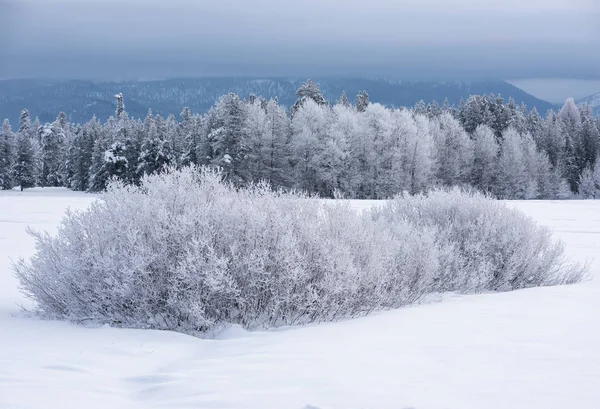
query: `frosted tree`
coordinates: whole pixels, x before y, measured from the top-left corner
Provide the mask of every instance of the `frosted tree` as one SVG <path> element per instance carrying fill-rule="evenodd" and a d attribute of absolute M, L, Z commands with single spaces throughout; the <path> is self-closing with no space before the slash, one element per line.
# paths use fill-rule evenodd
<path fill-rule="evenodd" d="M 585 168 L 594 166 L 596 162 L 596 158 L 600 151 L 600 130 L 598 129 L 597 122 L 589 106 L 582 106 L 580 109 L 580 114 L 582 121 L 579 136 L 576 140 L 575 151 L 578 171 L 582 173 Z"/>
<path fill-rule="evenodd" d="M 558 114 L 558 118 L 563 125 L 563 130 L 565 137 L 564 160 L 564 174 L 570 185 L 572 191 L 576 192 L 580 176 L 580 159 L 577 154 L 577 147 L 581 143 L 580 139 L 582 123 L 580 112 L 573 99 L 569 97 Z"/>
<path fill-rule="evenodd" d="M 359 191 L 360 197 L 382 199 L 388 197 L 390 193 L 391 173 L 391 168 L 393 159 L 393 155 L 390 144 L 392 140 L 392 116 L 390 110 L 377 103 L 367 104 L 365 111 L 359 114 L 359 122 L 363 139 L 362 150 L 359 154 L 361 163 L 362 183 Z"/>
<path fill-rule="evenodd" d="M 90 122 L 84 125 L 76 134 L 69 148 L 68 155 L 69 164 L 72 169 L 72 175 L 70 181 L 69 187 L 75 190 L 82 191 L 88 190 L 90 182 L 90 170 L 92 166 L 92 160 L 94 144 L 94 131 Z"/>
<path fill-rule="evenodd" d="M 257 181 L 264 180 L 268 178 L 267 174 L 265 153 L 267 144 L 266 139 L 268 124 L 266 111 L 262 107 L 260 102 L 255 99 L 250 103 L 250 98 L 247 107 L 247 116 L 246 123 L 248 152 L 247 159 L 243 163 L 244 167 L 241 171 L 248 179 Z"/>
<path fill-rule="evenodd" d="M 432 130 L 435 148 L 435 156 L 437 164 L 437 178 L 443 185 L 450 186 L 465 184 L 469 182 L 473 160 L 473 144 L 465 130 L 461 126 L 459 122 L 448 113 L 444 113 L 438 119 L 433 122 Z"/>
<path fill-rule="evenodd" d="M 22 192 L 26 188 L 34 187 L 36 183 L 36 166 L 33 147 L 31 139 L 27 134 L 27 132 L 19 132 L 17 142 L 16 157 L 14 167 L 14 183 L 20 186 Z"/>
<path fill-rule="evenodd" d="M 493 188 L 496 181 L 499 149 L 494 132 L 488 125 L 479 125 L 476 129 L 473 135 L 474 155 L 474 159 L 471 184 L 481 191 L 491 193 Z"/>
<path fill-rule="evenodd" d="M 356 97 L 355 105 L 358 112 L 364 112 L 367 108 L 370 102 L 369 98 L 369 94 L 365 91 L 359 91 Z"/>
<path fill-rule="evenodd" d="M 521 108 L 516 103 L 513 97 L 510 97 L 508 103 L 505 108 L 506 114 L 508 119 L 507 126 L 515 129 L 518 133 L 523 134 L 527 133 L 526 118 Z"/>
<path fill-rule="evenodd" d="M 298 110 L 306 101 L 311 100 L 318 105 L 329 105 L 321 92 L 318 84 L 311 79 L 309 79 L 304 83 L 300 87 L 296 92 L 297 101 L 295 103 L 292 107 L 292 115 L 294 115 Z"/>
<path fill-rule="evenodd" d="M 338 184 L 341 191 L 349 198 L 357 198 L 359 189 L 362 179 L 362 173 L 361 175 L 364 141 L 363 135 L 359 129 L 359 124 L 357 112 L 352 106 L 346 106 L 342 104 L 337 104 L 333 107 L 332 118 L 331 132 L 336 140 L 343 141 L 345 154 L 345 160 L 340 172 Z"/>
<path fill-rule="evenodd" d="M 197 152 L 198 138 L 199 140 L 198 123 L 197 118 L 193 115 L 191 111 L 188 107 L 184 107 L 184 108 L 180 115 L 181 119 L 179 127 L 179 133 L 182 144 L 182 148 L 183 150 L 179 161 L 184 166 L 192 164 L 198 164 Z"/>
<path fill-rule="evenodd" d="M 443 111 L 439 104 L 435 100 L 433 101 L 427 105 L 427 113 L 426 113 L 428 118 L 431 119 L 435 118 L 441 115 Z M 447 103 L 447 98 L 446 101 Z"/>
<path fill-rule="evenodd" d="M 94 117 L 88 125 L 94 144 L 92 154 L 92 162 L 90 170 L 90 180 L 88 190 L 95 192 L 104 190 L 108 181 L 111 176 L 105 163 L 106 153 L 113 142 L 111 136 L 111 134 L 107 128 L 101 126 L 95 117 Z"/>
<path fill-rule="evenodd" d="M 243 168 L 248 153 L 247 138 L 247 103 L 240 99 L 238 95 L 231 93 L 220 98 L 215 107 L 215 122 L 211 124 L 212 128 L 209 134 L 209 138 L 212 150 L 212 157 L 211 162 L 223 168 L 228 179 L 237 183 L 241 183 L 244 181 Z"/>
<path fill-rule="evenodd" d="M 288 145 L 288 137 L 290 130 L 290 124 L 284 109 L 280 107 L 276 100 L 271 99 L 264 105 L 260 100 L 248 106 L 248 119 L 247 123 L 249 151 L 246 166 L 249 172 L 251 180 L 265 180 L 275 187 L 284 186 L 287 182 L 286 173 L 288 169 L 289 158 Z"/>
<path fill-rule="evenodd" d="M 528 173 L 526 159 L 523 150 L 523 145 L 520 136 L 515 129 L 509 128 L 502 135 L 501 153 L 498 162 L 498 180 L 496 186 L 496 194 L 499 198 L 506 199 L 525 199 L 528 188 Z"/>
<path fill-rule="evenodd" d="M 19 122 L 19 128 L 18 133 L 25 136 L 29 138 L 33 138 L 36 132 L 33 127 L 30 116 L 29 111 L 25 109 L 21 111 Z"/>
<path fill-rule="evenodd" d="M 41 135 L 42 139 L 41 144 L 42 149 L 40 182 L 41 186 L 46 186 L 55 187 L 63 185 L 62 174 L 64 162 L 63 156 L 64 152 L 65 130 L 58 118 L 54 123 L 50 124 L 44 126 Z"/>
<path fill-rule="evenodd" d="M 427 107 L 424 100 L 421 100 L 417 102 L 413 109 L 413 110 L 416 114 L 423 115 L 427 113 Z"/>
<path fill-rule="evenodd" d="M 591 167 L 586 167 L 581 175 L 578 189 L 580 197 L 584 199 L 594 199 L 598 197 L 599 190 L 598 190 L 594 176 L 594 171 Z"/>
<path fill-rule="evenodd" d="M 12 189 L 14 185 L 13 182 L 13 177 L 12 170 L 13 172 L 15 141 L 13 132 L 8 119 L 5 119 L 3 123 L 2 128 L 0 131 L 0 189 L 7 190 Z"/>
<path fill-rule="evenodd" d="M 174 115 L 170 114 L 167 118 L 165 122 L 165 131 L 164 140 L 168 142 L 172 150 L 172 162 L 177 166 L 181 166 L 181 159 L 184 154 L 186 145 L 186 141 L 179 131 L 180 126 Z"/>
<path fill-rule="evenodd" d="M 330 117 L 329 110 L 326 106 L 318 104 L 312 100 L 307 100 L 304 104 L 299 107 L 291 122 L 292 130 L 291 143 L 290 147 L 294 157 L 292 163 L 294 170 L 295 187 L 308 192 L 316 192 L 323 188 L 322 177 L 322 166 L 324 165 L 321 161 L 325 147 L 326 136 L 330 122 Z"/>
<path fill-rule="evenodd" d="M 123 116 L 125 112 L 124 99 L 122 93 L 119 93 L 115 95 L 116 103 L 116 110 L 115 114 L 117 119 L 122 119 Z"/>
<path fill-rule="evenodd" d="M 534 106 L 531 111 L 527 114 L 525 122 L 526 132 L 530 133 L 533 136 L 536 143 L 540 149 L 543 142 L 540 139 L 542 135 L 542 126 L 543 120 Z"/>
<path fill-rule="evenodd" d="M 459 115 L 461 120 L 461 123 L 467 133 L 473 133 L 478 126 L 484 123 L 484 113 L 482 103 L 482 97 L 478 95 L 474 95 L 469 97 L 465 103 L 461 107 L 459 111 Z"/>
<path fill-rule="evenodd" d="M 550 176 L 550 165 L 546 154 L 538 150 L 533 138 L 528 133 L 521 136 L 521 147 L 526 165 L 526 171 L 527 179 L 525 183 L 525 199 L 549 198 L 552 190 Z"/>
<path fill-rule="evenodd" d="M 493 122 L 491 126 L 494 130 L 497 138 L 501 138 L 504 132 L 508 127 L 510 119 L 508 110 L 504 104 L 504 101 L 501 95 L 497 95 L 495 101 L 491 107 L 492 111 Z"/>
<path fill-rule="evenodd" d="M 416 133 L 406 133 L 407 143 L 409 182 L 408 191 L 412 194 L 416 194 L 425 190 L 431 186 L 431 180 L 435 172 L 435 168 L 433 146 L 433 142 L 430 130 L 430 123 L 428 119 L 421 115 L 417 115 L 414 119 L 415 129 Z"/>
<path fill-rule="evenodd" d="M 579 196 L 585 199 L 600 199 L 600 157 L 595 159 L 595 164 L 593 167 L 589 166 L 585 168 L 581 175 L 580 180 L 578 191 L 579 191 Z"/>
<path fill-rule="evenodd" d="M 158 115 L 154 118 L 151 111 L 148 114 L 144 123 L 144 137 L 137 162 L 136 172 L 139 178 L 145 175 L 149 175 L 159 171 L 171 164 L 175 164 L 175 155 L 173 151 L 172 142 L 173 136 L 169 137 L 167 123 Z M 173 125 L 171 132 L 176 131 Z M 134 166 L 128 162 L 128 166 Z M 125 145 L 121 149 L 126 149 Z"/>
<path fill-rule="evenodd" d="M 341 95 L 339 100 L 335 102 L 338 104 L 342 105 L 346 107 L 350 107 L 351 105 L 349 101 L 345 91 L 342 91 L 342 95 Z"/>

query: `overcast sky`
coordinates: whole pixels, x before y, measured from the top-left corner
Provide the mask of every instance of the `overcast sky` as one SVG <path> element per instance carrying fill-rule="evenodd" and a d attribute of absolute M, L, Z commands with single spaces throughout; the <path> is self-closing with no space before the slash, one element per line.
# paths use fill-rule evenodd
<path fill-rule="evenodd" d="M 29 77 L 92 78 L 112 79 L 218 75 L 270 76 L 325 76 L 332 75 L 407 78 L 448 79 L 556 77 L 565 78 L 600 78 L 600 0 L 227 0 L 206 1 L 176 0 L 0 0 L 0 78 Z"/>

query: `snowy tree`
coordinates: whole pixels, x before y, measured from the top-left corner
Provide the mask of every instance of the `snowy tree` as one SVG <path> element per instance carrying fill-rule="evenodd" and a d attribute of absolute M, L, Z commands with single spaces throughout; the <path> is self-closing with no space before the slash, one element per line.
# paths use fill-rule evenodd
<path fill-rule="evenodd" d="M 87 123 L 77 132 L 69 148 L 68 155 L 68 161 L 72 171 L 69 187 L 75 190 L 82 191 L 87 191 L 90 186 L 90 171 L 92 166 L 92 162 L 94 143 L 94 132 L 92 123 Z"/>
<path fill-rule="evenodd" d="M 299 87 L 296 93 L 297 101 L 292 107 L 292 115 L 294 115 L 298 110 L 306 101 L 311 100 L 319 105 L 326 105 L 328 104 L 321 92 L 318 84 L 311 79 L 309 79 Z"/>
<path fill-rule="evenodd" d="M 357 198 L 362 180 L 362 176 L 364 145 L 365 140 L 360 129 L 358 117 L 356 110 L 351 106 L 345 106 L 337 103 L 333 108 L 332 117 L 332 123 L 330 131 L 334 139 L 338 141 L 343 152 L 344 158 L 339 174 L 338 187 L 345 196 L 349 198 Z"/>
<path fill-rule="evenodd" d="M 594 170 L 587 166 L 582 173 L 578 189 L 580 197 L 584 199 L 594 199 L 598 197 L 599 192 L 594 176 Z"/>
<path fill-rule="evenodd" d="M 430 119 L 436 118 L 442 114 L 442 109 L 437 102 L 438 101 L 434 101 L 427 105 L 427 117 Z M 447 100 L 446 98 L 446 102 L 448 102 Z"/>
<path fill-rule="evenodd" d="M 364 112 L 368 106 L 370 102 L 369 98 L 369 94 L 365 91 L 359 91 L 356 97 L 355 105 L 358 112 Z"/>
<path fill-rule="evenodd" d="M 55 187 L 63 185 L 62 175 L 64 163 L 63 155 L 66 135 L 61 121 L 58 117 L 54 123 L 45 125 L 41 132 L 41 146 L 42 150 L 41 159 L 41 167 L 40 182 L 41 186 L 46 186 Z M 64 126 L 67 126 L 65 122 Z"/>
<path fill-rule="evenodd" d="M 191 164 L 198 164 L 197 149 L 199 138 L 198 119 L 194 116 L 189 108 L 185 107 L 180 115 L 181 119 L 179 132 L 182 145 L 182 152 L 179 161 L 183 166 L 187 166 Z"/>
<path fill-rule="evenodd" d="M 525 199 L 529 188 L 528 183 L 527 164 L 523 149 L 521 137 L 515 129 L 509 128 L 502 135 L 501 153 L 498 162 L 498 181 L 496 185 L 496 195 L 501 198 L 506 199 Z"/>
<path fill-rule="evenodd" d="M 94 142 L 92 154 L 92 162 L 90 170 L 90 179 L 88 191 L 96 192 L 104 190 L 108 181 L 112 175 L 108 173 L 108 169 L 105 165 L 105 154 L 113 142 L 111 136 L 111 134 L 106 127 L 102 127 L 95 117 L 88 123 L 89 131 Z"/>
<path fill-rule="evenodd" d="M 433 177 L 435 169 L 434 159 L 433 142 L 430 130 L 430 124 L 426 117 L 418 114 L 415 118 L 416 134 L 406 133 L 407 141 L 408 164 L 409 178 L 410 182 L 408 191 L 412 194 L 416 194 L 424 191 L 431 186 L 431 181 Z"/>
<path fill-rule="evenodd" d="M 497 165 L 499 148 L 495 136 L 494 132 L 488 125 L 479 125 L 476 129 L 473 135 L 474 147 L 474 158 L 472 178 L 472 185 L 476 188 L 484 192 L 492 192 L 496 181 L 497 173 Z"/>
<path fill-rule="evenodd" d="M 0 189 L 7 190 L 12 189 L 14 185 L 13 182 L 13 173 L 12 175 L 14 160 L 14 153 L 15 145 L 14 134 L 7 118 L 5 119 L 0 132 Z"/>
<path fill-rule="evenodd" d="M 452 186 L 464 184 L 468 183 L 471 176 L 471 169 L 473 161 L 473 144 L 469 137 L 458 121 L 449 114 L 445 113 L 432 123 L 432 130 L 435 148 L 435 156 L 437 164 L 437 178 L 443 185 Z"/>
<path fill-rule="evenodd" d="M 278 105 L 276 100 L 272 99 L 265 105 L 258 101 L 248 106 L 248 117 L 247 124 L 249 153 L 245 163 L 251 181 L 267 180 L 273 187 L 281 187 L 285 185 L 289 158 L 288 147 L 288 138 L 290 125 L 284 109 Z"/>
<path fill-rule="evenodd" d="M 244 161 L 246 160 L 248 152 L 247 139 L 247 105 L 235 94 L 231 93 L 220 98 L 215 107 L 215 121 L 211 126 L 209 136 L 212 152 L 212 157 L 211 162 L 215 165 L 222 167 L 228 179 L 237 183 L 241 183 L 246 179 L 243 173 Z"/>
<path fill-rule="evenodd" d="M 342 95 L 341 95 L 339 100 L 335 102 L 338 104 L 342 105 L 346 107 L 350 107 L 351 105 L 349 101 L 345 91 L 342 91 Z"/>
<path fill-rule="evenodd" d="M 122 93 L 119 93 L 115 95 L 116 103 L 117 105 L 115 114 L 117 119 L 122 119 L 123 116 L 125 112 L 124 99 Z"/>
<path fill-rule="evenodd" d="M 19 132 L 17 142 L 16 157 L 14 167 L 14 183 L 20 186 L 21 191 L 27 188 L 35 187 L 36 181 L 36 166 L 32 142 L 27 132 Z"/>
<path fill-rule="evenodd" d="M 299 107 L 291 122 L 292 132 L 291 143 L 290 147 L 294 156 L 293 162 L 295 187 L 308 192 L 316 192 L 323 188 L 321 168 L 324 164 L 321 161 L 326 143 L 328 129 L 330 122 L 330 113 L 328 108 L 322 104 L 318 104 L 311 99 L 307 101 Z"/>
<path fill-rule="evenodd" d="M 417 102 L 413 109 L 413 112 L 419 115 L 423 115 L 427 113 L 427 107 L 424 100 L 421 100 Z"/>
<path fill-rule="evenodd" d="M 145 133 L 138 159 L 136 171 L 139 179 L 144 175 L 149 175 L 162 170 L 166 165 L 175 164 L 175 156 L 172 145 L 173 135 L 168 136 L 167 124 L 158 114 L 155 119 L 150 111 L 147 116 L 144 125 Z M 123 150 L 122 155 L 126 157 L 124 153 L 127 148 L 124 144 L 119 147 Z M 177 132 L 173 124 L 170 134 Z M 127 161 L 128 166 L 134 166 Z"/>

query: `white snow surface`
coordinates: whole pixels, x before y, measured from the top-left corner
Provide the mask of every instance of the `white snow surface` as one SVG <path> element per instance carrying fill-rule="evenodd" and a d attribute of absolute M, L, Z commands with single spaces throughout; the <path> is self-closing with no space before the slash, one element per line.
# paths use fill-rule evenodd
<path fill-rule="evenodd" d="M 200 339 L 172 332 L 83 327 L 62 322 L 42 321 L 22 313 L 17 305 L 32 306 L 19 292 L 8 259 L 33 254 L 33 240 L 25 234 L 26 226 L 54 231 L 67 207 L 84 209 L 95 196 L 58 189 L 46 189 L 0 192 L 0 408 L 61 409 L 125 408 L 346 409 L 388 408 L 393 409 L 550 409 L 554 408 L 595 409 L 600 408 L 600 333 L 598 314 L 600 310 L 600 260 L 591 260 L 600 254 L 600 201 L 551 201 L 509 202 L 541 223 L 550 226 L 567 245 L 568 254 L 578 261 L 590 261 L 591 280 L 572 286 L 532 289 L 508 293 L 446 297 L 439 302 L 375 314 L 366 318 L 266 332 L 248 332 L 238 327 L 225 328 L 212 339 Z M 375 202 L 352 202 L 358 209 L 372 206 Z"/>

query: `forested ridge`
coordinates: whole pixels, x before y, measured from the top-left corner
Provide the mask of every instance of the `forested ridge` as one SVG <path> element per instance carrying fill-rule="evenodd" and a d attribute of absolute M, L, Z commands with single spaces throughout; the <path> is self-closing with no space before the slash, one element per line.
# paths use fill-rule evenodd
<path fill-rule="evenodd" d="M 195 113 L 186 108 L 177 116 L 164 117 L 150 113 L 143 119 L 129 117 L 122 94 L 116 95 L 117 107 L 114 115 L 103 123 L 94 117 L 84 124 L 70 124 L 67 113 L 61 112 L 53 123 L 42 124 L 23 109 L 16 130 L 6 119 L 0 131 L 0 186 L 4 189 L 39 186 L 63 186 L 82 191 L 102 191 L 112 177 L 137 185 L 143 175 L 157 172 L 167 165 L 182 167 L 192 164 L 221 167 L 228 180 L 240 185 L 266 180 L 274 188 L 297 189 L 327 197 L 339 194 L 349 198 L 384 199 L 405 191 L 412 194 L 443 186 L 470 186 L 500 198 L 523 199 L 549 199 L 577 197 L 589 198 L 600 197 L 600 165 L 596 165 L 600 149 L 600 121 L 586 105 L 578 107 L 570 98 L 559 111 L 550 110 L 543 116 L 536 110 L 495 95 L 474 95 L 457 106 L 419 103 L 411 108 L 392 108 L 370 102 L 368 93 L 362 90 L 352 101 L 343 93 L 336 102 L 327 102 L 316 83 L 309 80 L 298 89 L 296 102 L 289 111 L 274 98 L 268 100 L 254 94 L 244 98 L 232 93 L 222 96 L 207 113 Z"/>

